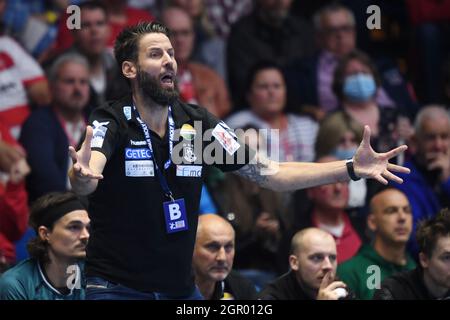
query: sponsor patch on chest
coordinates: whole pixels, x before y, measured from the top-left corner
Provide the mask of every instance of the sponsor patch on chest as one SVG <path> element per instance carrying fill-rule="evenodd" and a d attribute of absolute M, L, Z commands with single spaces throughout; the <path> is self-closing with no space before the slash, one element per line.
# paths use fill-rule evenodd
<path fill-rule="evenodd" d="M 183 177 L 199 177 L 200 179 L 202 172 L 202 166 L 182 165 L 177 165 L 176 176 Z"/>

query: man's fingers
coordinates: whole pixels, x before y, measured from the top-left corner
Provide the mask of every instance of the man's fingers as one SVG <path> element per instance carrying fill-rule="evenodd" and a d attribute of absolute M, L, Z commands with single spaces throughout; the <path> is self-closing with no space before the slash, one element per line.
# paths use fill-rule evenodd
<path fill-rule="evenodd" d="M 87 170 L 79 165 L 80 164 L 75 164 L 73 168 L 74 168 L 74 172 L 76 177 L 83 179 L 96 179 L 98 180 L 103 179 L 103 175 L 99 174 L 92 173 L 92 172 Z"/>
<path fill-rule="evenodd" d="M 382 175 L 383 177 L 387 179 L 395 182 L 399 184 L 401 184 L 403 183 L 403 179 L 402 179 L 388 171 L 389 170 L 385 170 Z"/>
<path fill-rule="evenodd" d="M 92 127 L 88 125 L 86 128 L 86 133 L 85 140 L 84 140 L 82 148 L 91 150 L 90 149 L 91 147 L 91 143 L 93 135 L 93 131 Z"/>
<path fill-rule="evenodd" d="M 394 164 L 388 163 L 387 168 L 390 171 L 396 172 L 409 174 L 410 173 L 410 169 L 405 167 Z"/>
<path fill-rule="evenodd" d="M 78 163 L 74 163 L 73 166 L 73 170 L 75 174 L 79 174 L 80 175 L 82 170 L 81 165 Z"/>
<path fill-rule="evenodd" d="M 327 287 L 330 283 L 331 272 L 327 272 L 324 276 L 321 283 L 320 288 L 323 289 Z"/>
<path fill-rule="evenodd" d="M 375 179 L 379 182 L 385 185 L 389 184 L 388 183 L 388 181 L 380 175 L 378 175 L 373 178 Z"/>
<path fill-rule="evenodd" d="M 89 173 L 85 176 L 87 178 L 99 180 L 103 179 L 103 175 L 99 174 Z"/>
<path fill-rule="evenodd" d="M 71 146 L 69 146 L 69 154 L 72 160 L 72 161 L 74 164 L 77 163 L 77 154 L 75 148 Z"/>
<path fill-rule="evenodd" d="M 387 158 L 388 159 L 394 158 L 395 157 L 399 154 L 405 151 L 408 147 L 405 145 L 401 145 L 403 146 L 400 146 L 387 152 L 384 154 Z"/>
<path fill-rule="evenodd" d="M 340 287 L 342 288 L 346 288 L 346 284 L 344 282 L 340 281 L 335 281 L 333 282 L 328 286 L 327 287 L 328 290 L 333 290 Z"/>
<path fill-rule="evenodd" d="M 363 139 L 362 141 L 363 145 L 370 145 L 370 141 L 371 131 L 369 126 L 367 125 L 365 125 L 364 128 Z"/>

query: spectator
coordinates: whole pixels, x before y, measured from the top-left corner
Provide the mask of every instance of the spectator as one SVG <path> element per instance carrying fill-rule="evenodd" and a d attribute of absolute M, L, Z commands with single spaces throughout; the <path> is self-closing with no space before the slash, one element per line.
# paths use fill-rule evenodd
<path fill-rule="evenodd" d="M 63 191 L 70 190 L 70 185 L 67 174 L 71 161 L 67 152 L 69 146 L 77 146 L 85 130 L 86 124 L 83 114 L 83 110 L 86 106 L 89 98 L 89 65 L 84 57 L 72 53 L 60 56 L 54 63 L 49 73 L 49 78 L 53 99 L 51 107 L 34 111 L 24 124 L 20 140 L 27 152 L 27 158 L 33 171 L 27 179 L 27 188 L 31 201 L 51 191 Z"/>
<path fill-rule="evenodd" d="M 308 197 L 312 203 L 312 207 L 309 212 L 308 219 L 300 229 L 307 227 L 315 227 L 326 231 L 332 235 L 336 241 L 337 251 L 337 263 L 339 264 L 349 259 L 355 255 L 362 243 L 363 233 L 360 222 L 356 219 L 351 219 L 345 210 L 347 206 L 349 197 L 349 189 L 348 182 L 337 182 L 339 183 L 325 185 L 312 188 L 306 190 Z M 321 163 L 339 160 L 332 156 L 324 156 L 326 157 L 318 158 L 316 162 Z"/>
<path fill-rule="evenodd" d="M 81 261 L 86 257 L 86 247 L 89 237 L 89 227 L 90 221 L 84 205 L 73 193 L 51 193 L 37 200 L 31 209 L 30 218 L 30 223 L 38 236 L 29 242 L 28 248 L 32 258 L 25 260 L 2 275 L 0 279 L 0 300 L 79 300 L 84 298 L 84 284 Z"/>
<path fill-rule="evenodd" d="M 4 124 L 10 131 L 11 135 L 16 139 L 19 137 L 22 124 L 28 116 L 30 112 L 30 108 L 32 103 L 40 106 L 49 104 L 50 99 L 50 95 L 46 78 L 40 66 L 16 41 L 2 33 L 1 20 L 5 7 L 7 1 L 3 0 L 0 3 L 0 98 L 0 122 Z"/>
<path fill-rule="evenodd" d="M 362 126 L 369 125 L 373 130 L 373 134 L 376 140 L 374 144 L 378 151 L 382 152 L 409 139 L 413 131 L 408 118 L 400 113 L 400 110 L 393 108 L 389 108 L 379 105 L 376 99 L 376 95 L 377 91 L 380 87 L 380 77 L 374 64 L 367 55 L 359 51 L 353 51 L 341 59 L 335 71 L 333 82 L 333 90 L 339 101 L 341 111 L 347 114 Z"/>
<path fill-rule="evenodd" d="M 351 118 L 348 114 L 338 112 L 329 115 L 321 122 L 315 145 L 316 158 L 320 158 L 324 156 L 331 155 L 340 160 L 344 160 L 351 159 L 356 152 L 358 146 L 357 142 L 362 138 L 363 127 L 355 120 Z M 366 205 L 366 197 L 370 188 L 369 181 L 363 179 L 349 182 L 349 193 L 348 208 L 353 210 L 356 216 L 365 215 L 364 209 Z"/>
<path fill-rule="evenodd" d="M 294 231 L 290 229 L 292 219 L 286 202 L 282 194 L 262 187 L 235 174 L 222 174 L 213 180 L 211 176 L 208 177 L 208 187 L 219 209 L 219 214 L 229 221 L 235 230 L 235 250 L 234 267 L 239 273 L 252 281 L 257 288 L 262 288 L 278 275 L 287 271 L 287 260 L 289 248 L 285 243 L 291 240 L 289 236 Z M 245 127 L 241 135 L 241 130 L 236 131 L 238 138 L 245 142 L 252 148 L 263 152 L 265 145 L 261 135 L 254 127 Z M 202 196 L 201 203 L 204 201 Z"/>
<path fill-rule="evenodd" d="M 415 121 L 415 134 L 411 141 L 411 148 L 413 155 L 409 161 L 405 162 L 405 166 L 411 169 L 411 174 L 407 176 L 401 175 L 404 179 L 405 184 L 400 185 L 394 184 L 394 186 L 404 192 L 407 196 L 411 206 L 413 214 L 414 231 L 420 220 L 433 217 L 441 208 L 450 207 L 450 119 L 448 114 L 444 108 L 436 105 L 428 105 L 419 112 Z M 415 237 L 415 233 L 413 232 L 409 246 L 410 252 L 416 257 L 418 249 Z"/>
<path fill-rule="evenodd" d="M 112 50 L 116 38 L 123 28 L 134 25 L 140 22 L 149 21 L 147 22 L 154 20 L 153 16 L 147 11 L 133 8 L 127 5 L 127 0 L 98 0 L 107 8 L 108 12 L 110 31 L 110 35 L 107 44 L 108 48 Z M 67 14 L 61 17 L 58 27 L 58 33 L 55 46 L 55 52 L 58 53 L 70 47 L 73 43 L 73 38 L 66 24 L 68 16 Z"/>
<path fill-rule="evenodd" d="M 250 110 L 243 110 L 232 115 L 227 119 L 227 123 L 234 128 L 241 128 L 245 126 L 250 125 L 263 129 L 275 129 L 279 130 L 279 134 L 278 139 L 272 137 L 272 133 L 266 137 L 271 152 L 279 151 L 279 153 L 269 155 L 274 157 L 278 156 L 281 161 L 314 161 L 314 145 L 318 127 L 317 123 L 309 118 L 285 113 L 284 110 L 286 103 L 286 89 L 285 82 L 282 71 L 278 65 L 270 61 L 261 61 L 252 67 L 249 72 L 246 90 L 246 98 L 250 106 Z"/>
<path fill-rule="evenodd" d="M 248 87 L 245 81 L 251 67 L 262 60 L 274 60 L 283 67 L 290 61 L 311 54 L 313 50 L 313 31 L 309 24 L 300 18 L 290 16 L 290 8 L 292 0 L 277 1 L 267 0 L 256 0 L 251 14 L 240 19 L 232 26 L 227 45 L 227 71 L 229 85 L 233 100 L 235 110 L 243 108 L 245 103 L 245 93 L 244 88 Z"/>
<path fill-rule="evenodd" d="M 207 12 L 207 7 L 206 0 L 171 0 L 172 4 L 181 8 L 189 15 L 192 20 L 194 35 L 194 44 L 192 54 L 192 60 L 207 65 L 220 75 L 222 79 L 226 79 L 225 54 L 225 41 L 222 37 L 217 37 L 213 25 Z"/>
<path fill-rule="evenodd" d="M 450 267 L 449 263 L 450 247 L 450 213 L 447 208 L 436 215 L 421 222 L 417 230 L 417 240 L 419 244 L 419 251 L 420 264 L 415 270 L 407 271 L 394 275 L 383 282 L 380 289 L 375 292 L 374 299 L 381 300 L 450 300 Z"/>
<path fill-rule="evenodd" d="M 292 240 L 291 249 L 291 254 L 289 257 L 290 271 L 273 282 L 259 294 L 259 298 L 263 300 L 337 300 L 342 297 L 351 297 L 347 291 L 341 296 L 339 291 L 346 288 L 345 284 L 335 279 L 337 263 L 336 245 L 332 236 L 325 231 L 315 228 L 307 228 L 295 234 Z"/>
<path fill-rule="evenodd" d="M 76 53 L 85 57 L 89 63 L 89 77 L 91 90 L 91 94 L 88 106 L 84 111 L 85 115 L 89 115 L 93 108 L 100 106 L 107 100 L 119 98 L 130 90 L 128 85 L 121 75 L 116 62 L 113 56 L 107 46 L 108 39 L 110 35 L 110 27 L 108 24 L 108 19 L 107 10 L 101 2 L 95 1 L 87 1 L 80 4 L 80 13 L 81 29 L 73 29 L 72 34 L 74 41 L 73 45 L 62 53 Z M 57 57 L 54 57 L 47 62 L 54 62 Z"/>
<path fill-rule="evenodd" d="M 372 281 L 375 271 L 377 276 L 377 281 L 382 281 L 394 274 L 400 272 L 414 269 L 416 265 L 413 259 L 406 251 L 406 245 L 412 230 L 412 213 L 408 200 L 404 194 L 396 189 L 388 188 L 378 193 L 371 199 L 370 206 L 370 212 L 367 223 L 369 228 L 374 235 L 374 240 L 372 245 L 365 245 L 361 248 L 356 256 L 344 263 L 338 266 L 338 275 L 348 286 L 355 294 L 357 298 L 366 300 L 371 299 L 376 288 L 379 283 Z M 377 266 L 379 269 L 372 270 L 373 266 Z"/>
<path fill-rule="evenodd" d="M 8 130 L 0 124 L 0 272 L 7 267 L 13 265 L 16 261 L 16 256 L 14 242 L 19 240 L 26 231 L 28 220 L 28 199 L 25 187 L 25 176 L 31 171 L 25 159 L 25 152 L 11 136 Z"/>
<path fill-rule="evenodd" d="M 318 120 L 322 119 L 326 114 L 338 108 L 340 101 L 333 91 L 332 86 L 334 72 L 340 60 L 345 56 L 356 49 L 356 41 L 355 18 L 352 12 L 345 6 L 334 3 L 322 7 L 314 16 L 314 25 L 317 36 L 318 51 L 313 56 L 292 61 L 286 69 L 286 75 L 292 110 L 305 112 L 312 115 Z M 409 93 L 406 83 L 396 66 L 385 59 L 377 59 L 376 64 L 381 76 L 379 86 L 375 99 L 376 103 L 382 106 L 399 107 L 409 111 L 412 116 L 418 108 Z"/>
<path fill-rule="evenodd" d="M 230 110 L 230 104 L 228 91 L 224 82 L 216 72 L 205 65 L 191 61 L 192 55 L 194 48 L 194 40 L 195 36 L 192 21 L 189 15 L 182 9 L 175 7 L 167 7 L 162 14 L 162 20 L 167 25 L 171 32 L 170 38 L 175 50 L 175 57 L 178 63 L 178 82 L 181 98 L 188 103 L 197 103 L 205 108 L 217 117 L 221 118 L 228 114 Z"/>
<path fill-rule="evenodd" d="M 255 288 L 251 282 L 241 276 L 237 272 L 232 271 L 235 248 L 234 231 L 232 227 L 226 220 L 219 216 L 214 214 L 204 214 L 199 217 L 196 240 L 192 261 L 196 284 L 199 288 L 201 293 L 206 300 L 250 300 L 256 298 L 256 292 Z"/>
<path fill-rule="evenodd" d="M 108 13 L 105 6 L 100 1 L 87 1 L 80 4 L 80 14 L 81 29 L 76 29 L 72 30 L 72 35 L 74 40 L 73 45 L 59 54 L 46 61 L 47 69 L 51 66 L 51 63 L 57 59 L 61 54 L 70 53 L 75 53 L 84 56 L 89 63 L 90 98 L 88 103 L 88 107 L 83 110 L 87 118 L 93 109 L 101 105 L 107 100 L 119 98 L 129 91 L 129 87 L 125 80 L 122 76 L 113 55 L 107 47 L 107 43 L 110 33 L 110 27 L 108 24 Z"/>

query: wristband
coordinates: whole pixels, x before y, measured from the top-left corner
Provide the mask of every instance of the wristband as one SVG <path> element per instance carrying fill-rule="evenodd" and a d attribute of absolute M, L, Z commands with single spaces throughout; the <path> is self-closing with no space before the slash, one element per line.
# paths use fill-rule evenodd
<path fill-rule="evenodd" d="M 356 175 L 354 169 L 353 163 L 353 159 L 349 159 L 348 161 L 347 159 L 346 165 L 348 174 L 351 179 L 351 180 L 356 181 L 360 180 L 361 178 Z"/>

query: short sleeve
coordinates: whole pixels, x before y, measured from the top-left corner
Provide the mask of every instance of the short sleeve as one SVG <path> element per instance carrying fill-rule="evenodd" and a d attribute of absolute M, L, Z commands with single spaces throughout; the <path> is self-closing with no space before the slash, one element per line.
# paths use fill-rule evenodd
<path fill-rule="evenodd" d="M 227 124 L 210 113 L 205 111 L 205 119 L 206 129 L 205 138 L 210 141 L 205 147 L 203 156 L 206 163 L 214 166 L 225 172 L 238 170 L 249 163 L 255 157 L 256 151 L 250 148 L 236 136 L 235 132 Z"/>
<path fill-rule="evenodd" d="M 118 118 L 114 114 L 112 108 L 105 108 L 101 107 L 94 110 L 89 118 L 89 123 L 93 129 L 93 137 L 91 143 L 91 151 L 98 151 L 104 154 L 107 160 L 109 159 L 113 153 L 115 148 L 118 144 L 117 142 L 119 138 L 119 122 Z"/>

